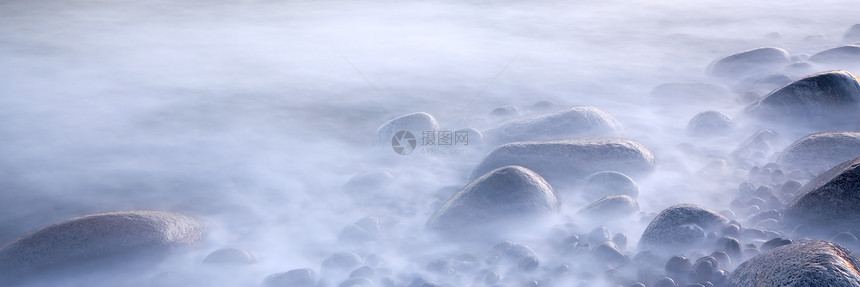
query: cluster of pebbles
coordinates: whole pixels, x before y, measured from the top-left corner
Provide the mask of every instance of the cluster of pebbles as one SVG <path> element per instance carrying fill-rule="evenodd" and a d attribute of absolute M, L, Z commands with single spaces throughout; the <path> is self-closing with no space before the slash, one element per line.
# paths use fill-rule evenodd
<path fill-rule="evenodd" d="M 705 102 L 734 95 L 739 106 L 736 116 L 715 110 L 698 113 L 687 124 L 686 136 L 703 139 L 731 133 L 746 133 L 747 137 L 702 175 L 737 187 L 723 194 L 733 199 L 725 206 L 713 209 L 695 204 L 675 204 L 657 212 L 640 209 L 638 179 L 654 174 L 660 160 L 644 143 L 625 137 L 624 126 L 609 113 L 591 105 L 559 109 L 549 102 L 538 102 L 534 110 L 558 110 L 524 117 L 516 106 L 504 106 L 490 112 L 490 117 L 504 122 L 486 130 L 466 129 L 473 143 L 482 143 L 489 151 L 466 175 L 470 183 L 445 193 L 420 229 L 454 247 L 413 263 L 394 262 L 362 248 L 399 224 L 397 218 L 365 217 L 343 228 L 338 239 L 353 250 L 335 250 L 315 266 L 291 269 L 259 278 L 250 286 L 318 287 L 551 286 L 860 286 L 860 270 L 854 252 L 860 250 L 860 193 L 860 120 L 860 80 L 848 70 L 816 71 L 821 67 L 855 68 L 860 61 L 860 46 L 850 44 L 809 55 L 793 55 L 777 47 L 765 47 L 737 53 L 714 61 L 706 70 L 714 81 L 707 83 L 668 83 L 651 90 L 655 102 L 677 102 L 677 95 Z M 212 226 L 203 219 L 165 211 L 124 211 L 83 216 L 44 226 L 0 247 L 0 284 L 25 285 L 47 278 L 63 278 L 113 267 L 121 262 L 132 262 L 136 267 L 155 266 L 168 255 L 178 253 L 205 240 Z M 375 145 L 388 147 L 394 134 L 404 130 L 417 134 L 441 129 L 439 122 L 429 113 L 413 113 L 393 119 L 379 127 Z M 259 263 L 247 249 L 227 247 L 210 252 L 200 263 L 241 268 Z M 370 172 L 354 177 L 342 187 L 345 194 L 358 194 L 387 185 L 395 176 L 386 172 Z M 546 221 L 576 219 L 550 225 L 541 240 L 510 240 L 519 234 L 540 231 Z M 164 272 L 150 281 L 152 286 L 192 286 Z M 625 234 L 626 230 L 610 230 L 620 221 L 646 224 L 641 234 Z M 849 44 L 860 40 L 860 24 L 851 27 L 844 37 Z M 578 199 L 587 203 L 577 208 L 566 205 Z"/>

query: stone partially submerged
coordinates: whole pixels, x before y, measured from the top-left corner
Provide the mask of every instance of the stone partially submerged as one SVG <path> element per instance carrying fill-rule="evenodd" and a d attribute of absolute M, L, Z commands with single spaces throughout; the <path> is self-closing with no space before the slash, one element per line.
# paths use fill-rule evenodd
<path fill-rule="evenodd" d="M 600 136 L 615 135 L 622 130 L 622 125 L 611 115 L 593 106 L 578 106 L 564 111 L 508 122 L 497 127 L 485 131 L 484 135 L 490 143 L 500 144 L 519 141 L 557 139 L 585 136 Z"/>
<path fill-rule="evenodd" d="M 731 152 L 731 157 L 736 160 L 746 161 L 750 161 L 756 164 L 762 164 L 768 162 L 772 154 L 783 150 L 785 146 L 785 143 L 781 137 L 775 132 L 769 129 L 764 129 L 758 131 L 747 139 Z"/>
<path fill-rule="evenodd" d="M 744 78 L 749 76 L 779 68 L 789 63 L 789 53 L 781 48 L 771 47 L 763 47 L 741 52 L 721 58 L 713 62 L 707 69 L 708 74 L 716 77 L 735 80 Z"/>
<path fill-rule="evenodd" d="M 837 165 L 846 161 L 860 156 L 860 133 L 856 132 L 826 132 L 809 135 L 800 139 L 793 143 L 783 151 L 777 161 L 780 166 L 788 170 L 809 170 L 816 174 L 819 174 L 832 168 Z"/>
<path fill-rule="evenodd" d="M 837 287 L 860 286 L 860 270 L 857 269 L 860 263 L 849 250 L 833 243 L 822 241 L 808 241 L 781 246 L 756 256 L 740 265 L 732 274 L 730 278 L 730 286 L 833 286 Z"/>
<path fill-rule="evenodd" d="M 540 176 L 531 170 L 518 166 L 506 166 L 491 171 L 471 182 L 453 196 L 427 220 L 427 227 L 451 235 L 466 237 L 483 236 L 491 237 L 493 233 L 502 233 L 507 229 L 520 229 L 531 224 L 517 225 L 528 220 L 556 213 L 560 204 L 554 189 Z"/>
<path fill-rule="evenodd" d="M 839 165 L 811 180 L 798 191 L 798 197 L 788 207 L 785 214 L 786 219 L 795 224 L 804 224 L 819 229 L 834 231 L 854 227 L 860 220 L 860 177 L 860 158 L 854 158 Z"/>
<path fill-rule="evenodd" d="M 851 66 L 856 66 L 860 65 L 860 46 L 856 45 L 847 45 L 822 51 L 813 55 L 809 59 L 809 61 L 813 62 L 829 64 L 837 64 Z"/>
<path fill-rule="evenodd" d="M 636 200 L 626 195 L 611 195 L 603 198 L 584 207 L 577 212 L 578 215 L 586 217 L 586 218 L 604 220 L 612 220 L 630 215 L 639 212 L 640 208 Z"/>
<path fill-rule="evenodd" d="M 678 253 L 695 247 L 703 242 L 707 233 L 713 231 L 719 231 L 729 220 L 718 213 L 701 206 L 689 204 L 680 204 L 665 209 L 658 214 L 648 225 L 642 235 L 639 242 L 639 248 L 645 250 L 651 250 L 657 252 L 673 252 Z"/>
<path fill-rule="evenodd" d="M 430 114 L 423 112 L 414 113 L 405 115 L 392 119 L 384 124 L 377 130 L 377 134 L 374 143 L 378 145 L 391 145 L 392 139 L 399 131 L 408 131 L 415 137 L 420 137 L 424 131 L 437 131 L 440 127 L 435 118 Z"/>
<path fill-rule="evenodd" d="M 745 107 L 741 112 L 741 116 L 753 118 L 765 123 L 791 127 L 800 126 L 820 130 L 835 130 L 844 129 L 849 130 L 855 127 L 860 117 L 860 83 L 855 75 L 847 71 L 830 71 L 812 75 L 802 78 L 774 91 Z"/>
<path fill-rule="evenodd" d="M 14 282 L 34 275 L 72 268 L 84 268 L 88 274 L 91 270 L 85 267 L 106 267 L 100 264 L 117 261 L 124 262 L 156 262 L 172 248 L 196 242 L 203 238 L 206 227 L 204 223 L 195 218 L 178 213 L 162 211 L 124 211 L 89 215 L 73 218 L 43 227 L 9 242 L 0 249 L 0 282 Z"/>
<path fill-rule="evenodd" d="M 519 165 L 534 171 L 552 183 L 564 184 L 579 180 L 595 172 L 608 170 L 621 172 L 627 175 L 638 175 L 651 171 L 655 162 L 654 157 L 650 150 L 641 143 L 627 139 L 612 137 L 598 137 L 560 140 L 519 142 L 506 144 L 498 147 L 491 151 L 474 170 L 470 178 L 474 179 L 496 168 L 511 165 Z"/>

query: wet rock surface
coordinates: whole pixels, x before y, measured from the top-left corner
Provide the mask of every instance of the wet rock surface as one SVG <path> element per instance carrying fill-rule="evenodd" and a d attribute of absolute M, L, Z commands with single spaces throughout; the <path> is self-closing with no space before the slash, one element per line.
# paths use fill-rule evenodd
<path fill-rule="evenodd" d="M 832 243 L 821 241 L 810 241 L 782 246 L 757 256 L 742 264 L 732 273 L 730 280 L 730 286 L 860 286 L 860 270 L 855 269 L 859 262 L 847 249 Z"/>
<path fill-rule="evenodd" d="M 802 223 L 819 228 L 831 229 L 840 227 L 851 226 L 860 219 L 860 212 L 857 208 L 860 204 L 860 165 L 860 158 L 855 158 L 839 165 L 813 179 L 799 190 L 797 198 L 788 207 L 786 211 L 786 217 L 796 224 Z"/>
<path fill-rule="evenodd" d="M 656 251 L 663 251 L 674 250 L 678 251 L 688 248 L 692 248 L 704 242 L 706 233 L 716 230 L 720 230 L 729 220 L 716 212 L 700 206 L 688 204 L 682 204 L 670 207 L 660 212 L 645 229 L 639 242 L 639 247 L 643 249 L 652 249 Z"/>
<path fill-rule="evenodd" d="M 852 132 L 826 132 L 809 135 L 802 138 L 793 143 L 784 150 L 777 161 L 779 165 L 787 169 L 809 170 L 815 174 L 820 174 L 846 161 L 860 156 L 860 133 Z"/>
<path fill-rule="evenodd" d="M 529 118 L 511 121 L 483 132 L 488 141 L 497 144 L 524 141 L 559 139 L 587 136 L 609 136 L 616 135 L 622 131 L 623 127 L 613 116 L 604 111 L 592 106 L 578 106 L 567 110 L 545 115 L 534 116 Z"/>
<path fill-rule="evenodd" d="M 741 77 L 755 74 L 784 65 L 789 63 L 789 53 L 780 48 L 772 47 L 762 47 L 730 55 L 717 60 L 710 65 L 707 70 L 709 74 L 717 77 L 731 79 L 737 79 Z"/>

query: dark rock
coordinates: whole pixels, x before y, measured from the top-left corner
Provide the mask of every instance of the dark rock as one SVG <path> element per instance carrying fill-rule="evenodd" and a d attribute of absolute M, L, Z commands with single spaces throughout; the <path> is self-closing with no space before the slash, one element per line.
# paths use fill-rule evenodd
<path fill-rule="evenodd" d="M 593 219 L 597 219 L 605 221 L 612 220 L 634 214 L 639 212 L 639 205 L 634 199 L 626 195 L 615 195 L 605 197 L 584 207 L 578 211 L 578 215 Z"/>
<path fill-rule="evenodd" d="M 639 243 L 640 248 L 662 250 L 670 250 L 676 252 L 680 252 L 701 243 L 704 240 L 705 232 L 720 231 L 729 220 L 715 212 L 700 206 L 688 204 L 683 204 L 670 207 L 662 211 L 658 215 L 647 227 L 643 233 Z"/>
<path fill-rule="evenodd" d="M 116 263 L 134 262 L 141 267 L 154 266 L 174 248 L 195 243 L 202 239 L 207 229 L 206 224 L 196 218 L 177 213 L 164 211 L 120 211 L 82 216 L 69 219 L 39 228 L 0 247 L 0 284 L 51 271 L 67 269 L 83 269 L 84 273 L 116 266 Z"/>
<path fill-rule="evenodd" d="M 266 286 L 279 287 L 312 287 L 316 286 L 316 272 L 310 269 L 295 269 L 282 273 L 272 274 L 265 278 L 264 283 Z"/>
<path fill-rule="evenodd" d="M 860 111 L 860 84 L 855 76 L 847 71 L 831 71 L 810 75 L 795 81 L 766 95 L 761 99 L 745 107 L 741 113 L 741 117 L 750 117 L 769 124 L 774 124 L 783 127 L 805 127 L 813 129 L 819 129 L 833 130 L 854 128 L 857 120 L 856 114 Z"/>
<path fill-rule="evenodd" d="M 516 229 L 523 226 L 511 223 L 514 221 L 531 219 L 555 213 L 558 209 L 559 203 L 556 193 L 550 185 L 540 176 L 531 170 L 518 166 L 507 166 L 493 170 L 470 183 L 450 199 L 428 219 L 427 224 L 430 228 L 452 234 L 458 234 L 468 237 L 482 235 L 484 231 L 500 228 Z"/>
<path fill-rule="evenodd" d="M 832 168 L 844 162 L 860 156 L 860 133 L 856 132 L 825 132 L 810 135 L 800 139 L 785 149 L 777 161 L 788 169 L 810 169 L 814 174 L 819 174 Z"/>
<path fill-rule="evenodd" d="M 727 114 L 715 111 L 705 111 L 694 116 L 689 122 L 686 128 L 687 133 L 694 136 L 716 136 L 723 135 L 734 126 L 731 117 Z"/>
<path fill-rule="evenodd" d="M 821 241 L 809 241 L 779 247 L 757 256 L 740 265 L 732 274 L 730 278 L 730 286 L 860 286 L 860 271 L 856 267 L 860 262 L 847 249 L 832 243 Z"/>
<path fill-rule="evenodd" d="M 740 243 L 738 240 L 732 237 L 722 237 L 715 243 L 717 251 L 722 251 L 729 255 L 732 260 L 736 262 L 741 262 L 743 258 L 742 257 L 742 251 Z"/>
<path fill-rule="evenodd" d="M 225 264 L 240 264 L 238 265 L 252 264 L 256 263 L 256 259 L 251 253 L 246 250 L 237 248 L 223 248 L 210 253 L 203 261 L 204 263 Z"/>
<path fill-rule="evenodd" d="M 792 244 L 794 242 L 790 239 L 776 238 L 774 238 L 762 244 L 761 248 L 760 248 L 762 252 L 766 252 L 770 250 L 780 246 Z"/>
<path fill-rule="evenodd" d="M 420 137 L 424 131 L 437 131 L 440 127 L 435 118 L 430 114 L 422 112 L 418 112 L 401 116 L 393 119 L 385 123 L 377 130 L 377 134 L 374 143 L 378 145 L 390 146 L 392 142 L 392 138 L 397 133 L 401 131 L 409 131 L 414 137 Z"/>
<path fill-rule="evenodd" d="M 639 192 L 637 184 L 628 176 L 616 171 L 600 171 L 587 176 L 582 186 L 583 196 L 586 200 L 593 201 L 607 196 L 616 195 L 627 195 L 634 199 L 638 197 Z"/>
<path fill-rule="evenodd" d="M 654 284 L 653 286 L 656 287 L 677 287 L 676 283 L 675 282 L 672 278 L 666 277 L 665 277 L 658 279 Z"/>
<path fill-rule="evenodd" d="M 860 205 L 860 157 L 845 162 L 820 175 L 802 187 L 797 198 L 786 210 L 785 219 L 793 224 L 807 224 L 818 229 L 831 230 L 837 230 L 841 227 L 852 227 L 860 218 L 860 209 L 856 208 Z"/>
<path fill-rule="evenodd" d="M 585 138 L 549 141 L 539 141 L 512 143 L 499 146 L 489 153 L 472 173 L 470 178 L 474 179 L 496 168 L 511 165 L 519 165 L 534 171 L 554 184 L 567 183 L 599 171 L 614 170 L 630 175 L 646 173 L 652 171 L 654 164 L 654 155 L 643 145 L 635 141 L 620 138 L 607 137 L 603 138 Z"/>
<path fill-rule="evenodd" d="M 849 65 L 857 66 L 860 61 L 860 46 L 856 45 L 847 45 L 826 50 L 815 54 L 810 57 L 809 61 L 819 63 Z"/>
<path fill-rule="evenodd" d="M 726 267 L 726 268 L 730 267 L 732 263 L 731 259 L 728 255 L 728 254 L 722 251 L 716 251 L 712 253 L 711 253 L 710 257 L 714 258 L 718 264 L 715 266 L 722 267 Z"/>
<path fill-rule="evenodd" d="M 785 143 L 780 136 L 773 131 L 768 129 L 764 129 L 757 132 L 748 138 L 731 153 L 732 158 L 736 160 L 746 160 L 760 164 L 766 162 L 772 153 L 782 151 L 785 146 Z"/>
<path fill-rule="evenodd" d="M 689 272 L 693 271 L 693 262 L 689 259 L 683 256 L 672 256 L 667 262 L 665 266 L 665 273 L 671 277 L 678 278 L 686 278 Z"/>
<path fill-rule="evenodd" d="M 727 79 L 741 79 L 751 75 L 757 74 L 778 68 L 780 68 L 789 63 L 789 53 L 782 49 L 773 47 L 762 47 L 738 53 L 721 58 L 712 63 L 707 69 L 708 74 L 717 77 Z"/>
<path fill-rule="evenodd" d="M 488 141 L 494 144 L 500 144 L 523 141 L 562 139 L 567 138 L 587 136 L 610 136 L 618 134 L 622 129 L 622 125 L 609 114 L 595 107 L 589 106 L 578 106 L 567 110 L 545 115 L 540 115 L 509 122 L 485 131 L 484 135 Z"/>

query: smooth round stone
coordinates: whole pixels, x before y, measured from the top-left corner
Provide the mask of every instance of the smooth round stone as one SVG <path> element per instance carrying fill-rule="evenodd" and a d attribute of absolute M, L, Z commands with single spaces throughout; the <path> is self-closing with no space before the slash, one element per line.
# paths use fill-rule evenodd
<path fill-rule="evenodd" d="M 782 67 L 789 63 L 789 53 L 781 48 L 771 47 L 762 47 L 734 54 L 718 59 L 709 65 L 707 72 L 708 74 L 719 78 L 730 79 L 741 79 L 751 75 L 757 74 Z"/>
<path fill-rule="evenodd" d="M 350 271 L 362 264 L 362 258 L 356 254 L 351 252 L 337 252 L 324 259 L 322 263 L 323 273 L 324 275 L 326 270 Z"/>
<path fill-rule="evenodd" d="M 822 174 L 810 181 L 799 190 L 796 200 L 789 205 L 785 213 L 785 219 L 792 224 L 807 224 L 817 229 L 832 230 L 838 230 L 845 227 L 852 227 L 860 218 L 860 209 L 856 208 L 860 205 L 860 157 L 845 162 Z"/>
<path fill-rule="evenodd" d="M 581 195 L 588 200 L 595 200 L 613 195 L 626 195 L 634 199 L 638 197 L 639 193 L 638 187 L 634 180 L 625 174 L 615 171 L 600 171 L 587 176 L 581 189 L 583 194 Z"/>
<path fill-rule="evenodd" d="M 632 197 L 625 195 L 614 195 L 605 197 L 584 207 L 577 212 L 578 215 L 596 220 L 609 221 L 635 214 L 640 210 L 638 203 Z"/>
<path fill-rule="evenodd" d="M 311 287 L 316 286 L 316 279 L 317 277 L 316 272 L 310 269 L 295 269 L 283 273 L 279 273 L 270 275 L 264 279 L 264 285 L 274 287 Z"/>
<path fill-rule="evenodd" d="M 730 276 L 730 286 L 860 286 L 860 270 L 857 269 L 860 263 L 847 249 L 832 243 L 823 241 L 807 241 L 778 247 L 756 256 L 740 265 Z"/>
<path fill-rule="evenodd" d="M 455 235 L 468 237 L 488 235 L 487 231 L 492 230 L 497 234 L 505 229 L 518 230 L 528 225 L 519 225 L 515 222 L 524 223 L 528 220 L 538 218 L 556 213 L 560 204 L 553 188 L 538 174 L 528 169 L 518 166 L 505 166 L 491 171 L 471 182 L 451 198 L 427 220 L 427 226 L 432 229 Z"/>
<path fill-rule="evenodd" d="M 545 141 L 536 141 L 511 143 L 500 146 L 491 151 L 473 171 L 470 178 L 474 179 L 500 167 L 512 165 L 519 165 L 534 171 L 554 184 L 565 185 L 599 171 L 613 170 L 629 175 L 638 175 L 652 171 L 654 166 L 654 156 L 650 150 L 641 143 L 627 139 L 611 137 L 599 137 L 597 138 L 585 138 Z"/>
<path fill-rule="evenodd" d="M 591 106 L 578 106 L 562 111 L 549 114 L 533 116 L 523 119 L 511 121 L 494 128 L 485 131 L 484 135 L 489 143 L 501 144 L 520 141 L 541 140 L 560 139 L 587 136 L 606 136 L 617 135 L 624 128 L 613 116 L 598 108 Z"/>
<path fill-rule="evenodd" d="M 717 213 L 701 206 L 689 204 L 680 204 L 668 208 L 660 212 L 648 225 L 640 238 L 639 245 L 640 249 L 649 249 L 662 252 L 682 252 L 694 247 L 698 244 L 703 243 L 705 232 L 720 231 L 729 220 Z"/>
<path fill-rule="evenodd" d="M 777 73 L 778 74 L 762 74 L 753 76 L 745 79 L 734 85 L 734 88 L 737 93 L 754 92 L 766 94 L 791 82 L 792 78 L 786 75 Z"/>
<path fill-rule="evenodd" d="M 766 252 L 773 249 L 784 245 L 788 245 L 793 243 L 792 239 L 774 238 L 772 239 L 767 241 L 761 245 L 761 251 Z"/>
<path fill-rule="evenodd" d="M 519 108 L 513 105 L 507 105 L 493 109 L 490 113 L 491 116 L 499 118 L 507 118 L 519 116 L 520 112 Z"/>
<path fill-rule="evenodd" d="M 605 241 L 610 240 L 610 235 L 611 237 L 609 230 L 604 226 L 598 226 L 590 231 L 587 236 L 589 242 L 593 244 L 599 244 Z"/>
<path fill-rule="evenodd" d="M 855 67 L 860 65 L 860 46 L 856 45 L 847 45 L 822 51 L 811 56 L 809 61 L 818 63 L 850 65 Z M 849 63 L 854 63 L 853 65 Z"/>
<path fill-rule="evenodd" d="M 855 24 L 846 31 L 843 36 L 843 41 L 846 42 L 853 42 L 860 41 L 860 24 Z"/>
<path fill-rule="evenodd" d="M 246 250 L 237 248 L 232 248 L 228 247 L 217 250 L 209 254 L 203 261 L 204 263 L 215 264 L 226 264 L 247 265 L 256 263 L 256 259 L 251 253 Z"/>
<path fill-rule="evenodd" d="M 375 171 L 354 176 L 345 183 L 342 188 L 347 193 L 359 195 L 373 195 L 383 190 L 394 178 L 393 174 L 383 171 Z"/>
<path fill-rule="evenodd" d="M 716 136 L 723 135 L 734 126 L 731 117 L 727 114 L 715 111 L 705 111 L 694 116 L 689 122 L 686 128 L 687 133 L 694 136 Z"/>
<path fill-rule="evenodd" d="M 793 128 L 797 126 L 815 129 L 837 130 L 854 128 L 857 121 L 857 114 L 860 110 L 860 83 L 854 75 L 847 71 L 830 71 L 811 75 L 797 80 L 783 87 L 773 91 L 757 101 L 747 106 L 740 112 L 741 118 L 752 118 L 764 123 Z"/>
<path fill-rule="evenodd" d="M 767 161 L 771 154 L 784 150 L 786 144 L 778 134 L 772 130 L 768 129 L 762 129 L 753 134 L 729 154 L 736 160 L 745 160 L 760 164 Z"/>
<path fill-rule="evenodd" d="M 375 217 L 365 217 L 349 225 L 343 229 L 339 235 L 338 239 L 343 242 L 366 242 L 375 239 L 381 232 L 381 225 L 379 219 Z"/>
<path fill-rule="evenodd" d="M 206 224 L 199 219 L 178 213 L 165 211 L 121 211 L 82 216 L 69 219 L 39 228 L 8 243 L 0 248 L 0 282 L 16 280 L 48 271 L 63 269 L 84 269 L 85 273 L 89 273 L 89 269 L 100 269 L 133 261 L 137 265 L 154 266 L 175 247 L 187 245 L 200 241 L 206 232 Z"/>
<path fill-rule="evenodd" d="M 666 277 L 662 277 L 655 282 L 653 286 L 656 287 L 677 287 L 676 283 L 675 282 L 672 278 Z"/>
<path fill-rule="evenodd" d="M 823 132 L 809 135 L 798 140 L 785 149 L 776 161 L 782 166 L 790 170 L 794 169 L 809 170 L 816 174 L 824 172 L 842 163 L 860 156 L 860 132 Z"/>
<path fill-rule="evenodd" d="M 405 115 L 393 119 L 387 122 L 378 128 L 376 138 L 374 144 L 387 146 L 391 145 L 392 139 L 395 135 L 397 133 L 401 131 L 408 131 L 413 134 L 416 138 L 420 138 L 423 132 L 428 131 L 437 131 L 440 127 L 435 118 L 430 114 L 423 112 L 414 113 Z"/>

